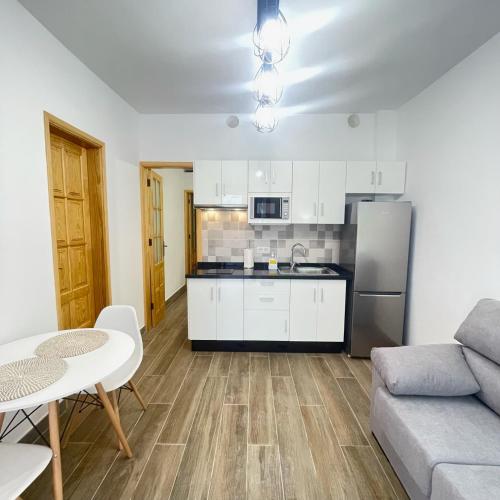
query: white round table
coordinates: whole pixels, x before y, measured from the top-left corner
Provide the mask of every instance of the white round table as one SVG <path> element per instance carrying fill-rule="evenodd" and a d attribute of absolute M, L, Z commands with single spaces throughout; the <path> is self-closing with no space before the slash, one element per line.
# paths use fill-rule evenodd
<path fill-rule="evenodd" d="M 91 352 L 77 356 L 64 358 L 67 364 L 67 369 L 64 375 L 59 380 L 45 388 L 30 395 L 10 401 L 0 402 L 0 429 L 3 421 L 3 414 L 44 404 L 48 404 L 49 412 L 49 423 L 50 443 L 53 453 L 52 465 L 53 471 L 53 487 L 54 497 L 58 500 L 63 498 L 59 429 L 58 401 L 95 385 L 100 398 L 127 456 L 131 458 L 132 454 L 118 418 L 108 397 L 102 386 L 101 381 L 122 366 L 131 356 L 134 350 L 134 343 L 131 337 L 121 331 L 102 329 L 96 329 L 108 333 L 108 341 L 102 346 Z M 0 346 L 0 365 L 19 360 L 36 356 L 34 351 L 43 341 L 66 331 L 58 331 L 33 336 L 17 340 Z"/>

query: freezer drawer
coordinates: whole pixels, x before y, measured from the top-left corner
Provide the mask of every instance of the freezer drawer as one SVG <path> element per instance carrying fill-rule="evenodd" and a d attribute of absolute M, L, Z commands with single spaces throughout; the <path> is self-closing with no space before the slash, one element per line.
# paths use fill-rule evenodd
<path fill-rule="evenodd" d="M 362 293 L 356 292 L 353 297 L 351 330 L 349 341 L 349 354 L 355 357 L 369 357 L 372 347 L 398 346 L 402 344 L 406 294 L 388 294 Z"/>

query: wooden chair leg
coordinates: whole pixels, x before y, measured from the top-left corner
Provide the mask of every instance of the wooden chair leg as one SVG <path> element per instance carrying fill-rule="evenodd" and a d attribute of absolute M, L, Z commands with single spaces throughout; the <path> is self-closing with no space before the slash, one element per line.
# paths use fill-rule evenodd
<path fill-rule="evenodd" d="M 64 434 L 61 443 L 61 447 L 64 449 L 67 445 L 71 436 L 76 418 L 77 412 L 76 407 L 80 399 L 80 396 L 77 397 L 78 401 L 73 402 L 73 406 L 65 429 L 63 432 Z M 68 401 L 65 402 L 68 403 Z"/>
<path fill-rule="evenodd" d="M 110 393 L 111 395 L 111 402 L 116 415 L 119 420 L 120 418 L 118 397 L 117 390 L 115 390 Z M 123 447 L 119 439 L 118 438 L 118 449 L 123 451 Z"/>
<path fill-rule="evenodd" d="M 0 434 L 1 436 L 1 432 L 4 420 L 5 414 L 6 413 L 0 413 Z"/>
<path fill-rule="evenodd" d="M 97 391 L 100 398 L 109 417 L 111 423 L 119 439 L 123 446 L 125 454 L 128 458 L 132 458 L 132 452 L 130 448 L 125 435 L 122 428 L 119 420 L 108 397 L 106 392 L 100 382 L 96 386 Z"/>
<path fill-rule="evenodd" d="M 53 496 L 55 500 L 63 500 L 63 487 L 61 461 L 60 439 L 59 426 L 59 418 L 58 401 L 53 401 L 48 404 L 49 418 L 49 427 L 50 445 L 53 453 L 52 462 Z"/>
<path fill-rule="evenodd" d="M 128 383 L 129 384 L 132 391 L 139 402 L 144 411 L 146 411 L 147 407 L 135 384 L 131 379 Z"/>

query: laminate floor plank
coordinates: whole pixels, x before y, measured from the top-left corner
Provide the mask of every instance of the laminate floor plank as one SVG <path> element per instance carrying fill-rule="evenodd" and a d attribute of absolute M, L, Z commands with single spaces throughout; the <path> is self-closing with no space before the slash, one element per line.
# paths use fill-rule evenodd
<path fill-rule="evenodd" d="M 324 404 L 322 400 L 317 387 L 308 362 L 308 358 L 303 354 L 289 354 L 288 359 L 293 379 L 299 400 L 299 404 L 304 405 L 319 405 Z"/>
<path fill-rule="evenodd" d="M 248 404 L 249 400 L 249 388 L 250 366 L 250 358 L 249 353 L 243 352 L 235 352 L 233 354 L 229 371 L 227 387 L 226 386 L 225 403 L 228 404 Z"/>
<path fill-rule="evenodd" d="M 314 376 L 338 440 L 341 445 L 367 445 L 368 443 L 359 425 L 356 420 L 352 411 L 328 365 L 325 359 L 317 357 L 310 357 L 309 361 Z"/>
<path fill-rule="evenodd" d="M 248 427 L 248 405 L 223 405 L 221 426 L 210 487 L 209 499 L 218 500 L 246 500 L 247 437 Z"/>
<path fill-rule="evenodd" d="M 371 447 L 367 446 L 344 446 L 342 448 L 348 464 L 355 479 L 355 484 L 358 494 L 361 499 L 377 499 L 392 500 L 397 499 L 391 486 L 388 481 L 379 464 Z"/>
<path fill-rule="evenodd" d="M 182 457 L 185 445 L 156 445 L 151 454 L 132 498 L 135 500 L 160 500 L 169 498 Z"/>
<path fill-rule="evenodd" d="M 326 360 L 333 373 L 335 377 L 355 377 L 344 360 L 343 356 L 339 353 L 333 353 L 331 354 L 326 354 L 323 356 Z"/>
<path fill-rule="evenodd" d="M 304 424 L 293 381 L 291 377 L 273 377 L 272 382 L 273 393 L 276 415 L 277 429 L 284 493 L 285 499 L 308 500 L 324 498 L 323 491 L 317 477 L 305 429 Z"/>
<path fill-rule="evenodd" d="M 220 429 L 220 417 L 223 404 L 226 379 L 222 377 L 208 377 L 205 383 L 199 405 L 185 449 L 176 479 L 172 490 L 171 499 L 175 500 L 196 499 L 205 499 L 208 495 L 217 441 L 217 436 Z"/>
<path fill-rule="evenodd" d="M 208 376 L 228 376 L 231 362 L 232 354 L 231 352 L 216 352 L 213 356 Z"/>
<path fill-rule="evenodd" d="M 170 405 L 150 405 L 133 430 L 128 441 L 133 453 L 133 458 L 129 459 L 122 454 L 118 456 L 112 466 L 98 490 L 93 498 L 96 500 L 115 498 L 130 498 L 134 492 L 147 462 L 149 456 L 152 451 L 164 422 L 167 417 Z"/>
<path fill-rule="evenodd" d="M 272 444 L 276 442 L 276 432 L 272 388 L 272 380 L 270 372 L 269 357 L 250 357 L 250 371 L 249 416 L 249 436 L 248 440 L 249 444 Z"/>
<path fill-rule="evenodd" d="M 196 357 L 193 362 L 174 402 L 158 442 L 168 444 L 185 444 L 188 439 L 190 429 L 195 416 L 207 376 L 211 361 L 211 357 Z"/>
<path fill-rule="evenodd" d="M 290 368 L 287 355 L 286 353 L 270 353 L 271 376 L 291 376 Z"/>
<path fill-rule="evenodd" d="M 371 387 L 371 372 L 370 368 L 366 365 L 365 360 L 361 358 L 353 358 L 343 355 L 343 358 L 347 364 L 349 368 L 364 390 L 368 396 L 370 395 Z"/>
<path fill-rule="evenodd" d="M 281 500 L 284 498 L 282 481 L 281 477 L 280 460 L 278 445 L 248 445 L 247 480 L 247 496 L 248 500 Z"/>

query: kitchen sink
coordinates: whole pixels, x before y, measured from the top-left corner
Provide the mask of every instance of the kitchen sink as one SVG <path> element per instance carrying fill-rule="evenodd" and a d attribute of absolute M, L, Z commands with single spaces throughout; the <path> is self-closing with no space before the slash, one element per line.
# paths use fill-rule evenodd
<path fill-rule="evenodd" d="M 299 274 L 308 275 L 338 275 L 338 273 L 327 267 L 307 266 L 302 265 L 300 266 L 296 266 L 293 270 L 288 266 L 283 266 L 278 269 L 279 273 L 284 274 L 295 275 Z"/>

